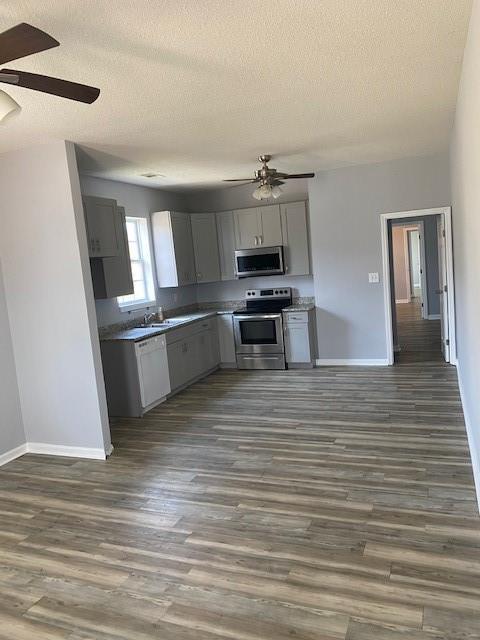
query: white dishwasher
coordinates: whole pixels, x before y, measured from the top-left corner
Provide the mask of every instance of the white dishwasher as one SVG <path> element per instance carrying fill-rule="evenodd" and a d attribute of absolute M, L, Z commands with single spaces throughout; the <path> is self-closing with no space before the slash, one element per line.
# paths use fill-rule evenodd
<path fill-rule="evenodd" d="M 169 394 L 171 390 L 170 383 L 166 344 L 166 340 L 164 335 L 160 335 L 142 341 L 135 344 L 135 352 L 137 363 L 141 400 L 142 406 L 144 409 L 156 403 Z"/>

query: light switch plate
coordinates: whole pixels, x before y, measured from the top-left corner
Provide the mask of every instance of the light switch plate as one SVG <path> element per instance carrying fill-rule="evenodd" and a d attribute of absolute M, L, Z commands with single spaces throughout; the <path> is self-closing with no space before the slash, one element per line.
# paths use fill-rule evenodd
<path fill-rule="evenodd" d="M 377 272 L 373 272 L 368 274 L 368 279 L 369 283 L 379 283 L 379 273 Z"/>

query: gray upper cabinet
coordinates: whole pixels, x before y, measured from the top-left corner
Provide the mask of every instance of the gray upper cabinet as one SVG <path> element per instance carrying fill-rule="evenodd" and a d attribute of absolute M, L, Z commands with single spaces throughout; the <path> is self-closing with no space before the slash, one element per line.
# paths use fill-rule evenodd
<path fill-rule="evenodd" d="M 220 263 L 221 280 L 234 280 L 236 276 L 234 255 L 235 247 L 235 235 L 234 214 L 230 211 L 216 213 L 216 219 L 218 242 L 219 259 Z"/>
<path fill-rule="evenodd" d="M 196 271 L 196 279 L 198 283 L 215 282 L 220 280 L 219 244 L 217 238 L 216 218 L 214 213 L 206 213 L 204 214 L 195 214 L 191 215 L 191 221 L 193 242 Z"/>
<path fill-rule="evenodd" d="M 280 205 L 281 222 L 285 259 L 285 263 L 286 275 L 306 275 L 310 274 L 310 266 L 307 223 L 306 206 L 306 202 L 295 202 Z"/>
<path fill-rule="evenodd" d="M 235 235 L 235 243 L 236 249 L 249 249 L 259 245 L 259 240 L 261 233 L 261 219 L 259 213 L 259 208 L 251 208 L 247 209 L 234 211 Z"/>
<path fill-rule="evenodd" d="M 121 237 L 120 252 L 118 256 L 102 258 L 90 259 L 94 294 L 96 299 L 105 299 L 133 293 L 134 289 L 133 284 L 129 250 L 126 226 L 125 211 L 123 207 L 116 207 L 116 214 L 118 220 L 118 224 L 121 230 Z"/>
<path fill-rule="evenodd" d="M 166 211 L 152 213 L 152 228 L 157 278 L 159 287 L 174 287 L 196 283 L 194 254 L 190 214 Z"/>
<path fill-rule="evenodd" d="M 282 233 L 280 215 L 280 209 L 278 205 L 270 205 L 272 206 L 258 207 L 234 211 L 235 229 L 235 244 L 237 249 L 247 249 L 254 248 L 258 246 L 276 246 L 282 244 Z"/>
<path fill-rule="evenodd" d="M 85 215 L 88 245 L 89 251 L 89 256 L 93 258 L 98 258 L 118 256 L 121 252 L 122 241 L 122 226 L 117 213 L 117 205 L 116 200 L 91 196 L 83 196 L 83 202 Z"/>
<path fill-rule="evenodd" d="M 260 238 L 260 245 L 269 247 L 282 245 L 282 232 L 280 214 L 280 209 L 279 205 L 272 205 L 259 208 L 261 233 Z"/>

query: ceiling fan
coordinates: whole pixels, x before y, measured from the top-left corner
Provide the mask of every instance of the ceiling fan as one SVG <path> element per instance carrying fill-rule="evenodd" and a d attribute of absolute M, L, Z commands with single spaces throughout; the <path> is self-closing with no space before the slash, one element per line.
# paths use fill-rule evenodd
<path fill-rule="evenodd" d="M 0 70 L 0 82 L 34 90 L 89 104 L 94 103 L 101 91 L 97 88 L 61 79 L 33 73 L 4 68 Z M 26 23 L 21 23 L 0 34 L 0 65 L 33 54 L 59 46 L 59 42 L 43 31 Z M 0 109 L 0 120 L 14 110 L 18 109 L 19 105 L 5 92 L 0 91 L 2 105 Z"/>
<path fill-rule="evenodd" d="M 280 172 L 273 168 L 268 167 L 268 163 L 272 157 L 271 155 L 261 155 L 258 159 L 262 164 L 261 168 L 254 171 L 255 178 L 237 179 L 228 179 L 223 182 L 239 182 L 260 183 L 253 193 L 252 196 L 258 200 L 267 199 L 271 197 L 278 198 L 282 192 L 280 185 L 284 184 L 285 180 L 293 179 L 308 178 L 314 177 L 315 173 L 289 174 Z"/>

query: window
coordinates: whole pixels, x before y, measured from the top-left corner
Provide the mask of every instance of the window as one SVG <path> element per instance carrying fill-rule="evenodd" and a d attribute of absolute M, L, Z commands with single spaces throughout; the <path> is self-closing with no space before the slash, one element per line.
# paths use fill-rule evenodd
<path fill-rule="evenodd" d="M 126 216 L 126 223 L 131 265 L 132 276 L 134 288 L 134 292 L 117 298 L 119 306 L 122 310 L 128 310 L 137 309 L 154 304 L 156 300 L 150 245 L 148 221 L 146 218 L 134 217 Z"/>

